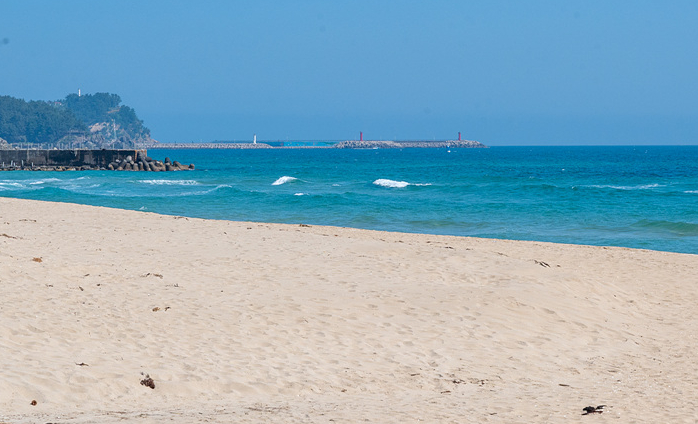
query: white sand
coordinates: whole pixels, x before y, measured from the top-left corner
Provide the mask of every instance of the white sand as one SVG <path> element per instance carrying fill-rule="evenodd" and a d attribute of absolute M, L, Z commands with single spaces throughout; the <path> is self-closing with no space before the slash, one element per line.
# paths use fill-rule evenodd
<path fill-rule="evenodd" d="M 698 421 L 698 256 L 650 251 L 364 231 L 351 229 L 201 220 L 84 206 L 0 198 L 0 423 L 67 423 L 396 422 L 550 423 L 597 422 L 693 423 Z M 606 404 L 605 413 L 581 416 L 583 406 Z M 140 384 L 143 372 L 153 377 L 155 390 Z"/>

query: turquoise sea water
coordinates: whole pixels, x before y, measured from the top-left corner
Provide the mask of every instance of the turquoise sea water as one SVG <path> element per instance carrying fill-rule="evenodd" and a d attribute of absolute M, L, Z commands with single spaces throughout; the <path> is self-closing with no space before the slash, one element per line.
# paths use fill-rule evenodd
<path fill-rule="evenodd" d="M 698 254 L 698 146 L 643 147 L 495 147 L 488 149 L 390 149 L 368 150 L 315 149 L 263 150 L 150 150 L 150 156 L 161 160 L 168 156 L 183 163 L 196 163 L 197 170 L 166 173 L 90 171 L 54 172 L 15 171 L 0 173 L 0 196 L 77 203 L 213 219 L 332 225 L 381 230 L 597 245 L 609 245 Z"/>

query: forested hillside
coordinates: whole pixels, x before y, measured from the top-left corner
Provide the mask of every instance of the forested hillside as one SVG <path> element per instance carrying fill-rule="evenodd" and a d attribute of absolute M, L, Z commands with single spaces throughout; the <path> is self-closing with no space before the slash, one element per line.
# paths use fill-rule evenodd
<path fill-rule="evenodd" d="M 5 139 L 9 144 L 30 143 L 43 144 L 56 142 L 72 133 L 84 134 L 87 130 L 87 125 L 76 117 L 69 109 L 57 107 L 50 103 L 41 101 L 32 101 L 28 102 L 8 96 L 0 96 L 0 138 Z"/>
<path fill-rule="evenodd" d="M 35 147 L 44 148 L 61 147 L 104 148 L 129 148 L 141 143 L 151 143 L 150 131 L 137 116 L 133 108 L 121 104 L 121 98 L 117 94 L 103 93 L 82 95 L 71 94 L 58 101 L 26 101 L 8 96 L 0 96 L 0 139 L 4 139 L 13 147 Z"/>

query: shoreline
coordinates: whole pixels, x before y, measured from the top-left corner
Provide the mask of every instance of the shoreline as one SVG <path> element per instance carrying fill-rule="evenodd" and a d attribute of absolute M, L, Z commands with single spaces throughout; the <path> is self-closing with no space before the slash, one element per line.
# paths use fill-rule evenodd
<path fill-rule="evenodd" d="M 146 213 L 171 217 L 175 217 L 178 219 L 191 219 L 220 222 L 243 223 L 249 223 L 257 225 L 280 225 L 308 227 L 322 227 L 371 232 L 420 236 L 449 237 L 467 239 L 544 244 L 610 249 L 625 249 L 661 253 L 698 256 L 698 253 L 655 249 L 608 244 L 606 245 L 597 245 L 581 243 L 562 242 L 528 239 L 495 238 L 465 235 L 449 234 L 443 234 L 424 232 L 412 232 L 399 230 L 379 229 L 345 226 L 337 226 L 331 225 L 300 222 L 291 223 L 267 221 L 243 221 L 218 218 L 206 218 L 174 214 L 147 210 L 129 209 L 125 209 L 114 206 L 97 205 L 67 202 L 62 202 L 50 200 L 29 199 L 7 196 L 0 196 L 0 199 L 8 199 L 25 200 L 31 202 L 38 202 L 53 203 L 100 208 L 113 209 L 119 211 L 142 213 Z"/>
<path fill-rule="evenodd" d="M 623 249 L 661 253 L 698 256 L 698 253 L 676 251 L 624 246 L 620 245 L 595 245 L 591 244 L 525 239 L 497 238 L 465 235 L 449 234 L 442 234 L 426 232 L 413 232 L 398 230 L 377 229 L 345 226 L 341 226 L 300 222 L 291 223 L 267 221 L 245 221 L 217 218 L 206 218 L 146 210 L 130 209 L 125 209 L 114 206 L 97 205 L 67 202 L 62 202 L 50 200 L 29 199 L 7 196 L 0 196 L 0 199 L 8 199 L 25 200 L 31 202 L 37 202 L 52 203 L 110 209 L 121 211 L 153 214 L 168 217 L 174 217 L 178 219 L 189 219 L 219 222 L 242 223 L 248 223 L 258 225 L 269 225 L 292 226 L 338 229 L 362 231 L 379 233 L 396 234 L 403 234 L 409 236 L 427 236 L 451 238 L 481 240 L 522 243 L 545 244 L 565 246 L 575 246 L 592 248 L 611 249 Z"/>
<path fill-rule="evenodd" d="M 208 220 L 91 206 L 0 197 L 0 294 L 5 301 L 0 312 L 0 421 L 19 422 L 287 422 L 368 421 L 573 422 L 585 406 L 608 404 L 603 414 L 629 423 L 692 420 L 695 408 L 687 400 L 695 388 L 698 340 L 690 335 L 698 324 L 693 308 L 698 299 L 695 255 L 635 249 L 386 232 L 333 227 Z M 154 382 L 155 389 L 139 384 L 146 373 Z"/>

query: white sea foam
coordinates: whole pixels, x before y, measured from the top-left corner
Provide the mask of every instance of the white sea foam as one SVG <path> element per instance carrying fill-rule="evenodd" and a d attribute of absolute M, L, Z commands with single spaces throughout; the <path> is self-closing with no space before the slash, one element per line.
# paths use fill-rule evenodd
<path fill-rule="evenodd" d="M 0 182 L 0 187 L 13 187 L 20 188 L 24 187 L 24 185 L 20 183 L 14 182 Z"/>
<path fill-rule="evenodd" d="M 154 180 L 140 180 L 139 182 L 144 184 L 157 185 L 172 185 L 183 186 L 198 185 L 199 182 L 195 180 L 175 180 L 159 179 Z"/>
<path fill-rule="evenodd" d="M 46 187 L 38 184 L 31 184 L 26 181 L 17 182 L 15 181 L 7 180 L 5 181 L 0 181 L 0 191 L 36 191 L 41 190 Z"/>
<path fill-rule="evenodd" d="M 62 187 L 63 189 L 68 190 L 79 192 L 82 190 L 98 188 L 101 187 L 101 184 L 97 183 L 93 184 L 86 185 L 70 184 Z"/>
<path fill-rule="evenodd" d="M 289 176 L 282 176 L 272 183 L 272 185 L 280 185 L 297 180 L 297 178 Z"/>
<path fill-rule="evenodd" d="M 28 183 L 31 185 L 37 185 L 46 183 L 51 182 L 62 181 L 56 178 L 50 178 L 48 179 L 42 179 L 30 182 Z"/>
<path fill-rule="evenodd" d="M 619 190 L 644 190 L 662 187 L 662 185 L 658 184 L 645 184 L 647 185 L 627 186 L 604 185 L 591 185 L 587 187 L 604 189 L 607 188 Z"/>
<path fill-rule="evenodd" d="M 373 182 L 374 186 L 375 185 L 392 188 L 402 188 L 406 187 L 411 184 L 407 183 L 409 182 L 401 181 L 397 181 L 386 179 L 378 179 Z"/>
<path fill-rule="evenodd" d="M 231 185 L 223 184 L 216 186 L 209 189 L 199 191 L 184 193 L 176 194 L 173 196 L 189 196 L 206 195 L 224 188 L 231 188 L 233 187 Z"/>
<path fill-rule="evenodd" d="M 308 194 L 306 193 L 298 192 L 300 193 L 295 193 L 294 196 L 303 196 Z"/>
<path fill-rule="evenodd" d="M 223 184 L 222 184 L 206 189 L 194 191 L 179 193 L 168 194 L 168 196 L 177 197 L 195 196 L 202 195 L 206 195 L 224 188 L 232 188 L 232 185 Z"/>
<path fill-rule="evenodd" d="M 114 197 L 145 198 L 149 197 L 154 198 L 161 198 L 182 197 L 206 195 L 224 188 L 231 188 L 232 185 L 222 184 L 214 187 L 205 188 L 192 191 L 176 192 L 172 193 L 165 191 L 160 191 L 156 193 L 144 192 L 146 193 L 141 193 L 123 190 L 113 191 L 104 191 L 90 192 L 89 195 L 108 197 Z M 70 190 L 70 187 L 64 187 L 64 189 L 80 193 L 82 191 L 74 190 Z M 86 187 L 80 187 L 81 190 Z"/>

